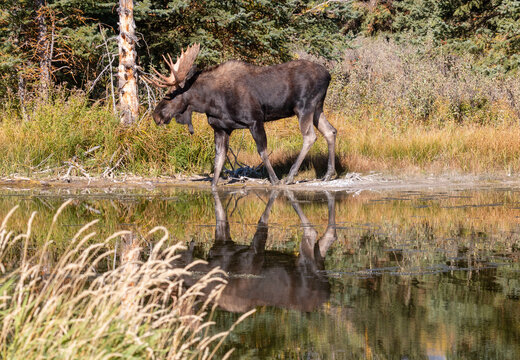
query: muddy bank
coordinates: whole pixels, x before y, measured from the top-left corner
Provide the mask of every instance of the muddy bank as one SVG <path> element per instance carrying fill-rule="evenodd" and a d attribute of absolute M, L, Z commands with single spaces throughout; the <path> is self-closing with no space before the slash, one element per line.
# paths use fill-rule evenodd
<path fill-rule="evenodd" d="M 426 175 L 401 176 L 377 174 L 364 175 L 356 173 L 351 173 L 331 181 L 325 182 L 313 179 L 301 180 L 294 184 L 273 186 L 265 179 L 241 178 L 222 179 L 218 186 L 220 190 L 239 188 L 273 188 L 306 191 L 321 191 L 325 190 L 334 191 L 387 191 L 403 189 L 436 189 L 445 188 L 458 189 L 493 186 L 515 187 L 520 186 L 520 176 L 498 176 L 485 174 L 475 175 L 466 174 Z M 71 189 L 102 188 L 166 188 L 170 187 L 211 188 L 211 176 L 184 176 L 148 178 L 136 176 L 122 176 L 113 178 L 93 177 L 45 178 L 33 178 L 17 176 L 0 178 L 0 187 L 9 187 L 21 189 L 26 188 L 67 188 Z"/>

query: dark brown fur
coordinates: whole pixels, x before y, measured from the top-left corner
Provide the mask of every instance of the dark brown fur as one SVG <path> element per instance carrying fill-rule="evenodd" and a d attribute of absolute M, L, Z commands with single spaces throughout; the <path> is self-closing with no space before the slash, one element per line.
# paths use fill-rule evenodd
<path fill-rule="evenodd" d="M 191 119 L 192 111 L 206 114 L 210 125 L 214 129 L 216 151 L 214 177 L 212 185 L 216 187 L 228 148 L 230 134 L 236 129 L 249 129 L 257 145 L 258 151 L 267 169 L 271 182 L 276 185 L 279 181 L 267 157 L 267 140 L 263 123 L 297 115 L 303 138 L 303 147 L 286 179 L 286 183 L 291 183 L 309 149 L 316 139 L 315 126 L 327 139 L 329 156 L 327 173 L 324 180 L 329 180 L 335 173 L 334 157 L 336 130 L 326 119 L 323 113 L 323 105 L 330 80 L 330 73 L 322 66 L 308 61 L 298 60 L 282 64 L 265 67 L 259 67 L 238 61 L 230 61 L 204 71 L 193 70 L 184 87 L 175 90 L 167 94 L 154 110 L 153 117 L 157 124 L 168 124 L 174 116 L 178 123 L 189 125 L 190 133 L 194 133 Z"/>

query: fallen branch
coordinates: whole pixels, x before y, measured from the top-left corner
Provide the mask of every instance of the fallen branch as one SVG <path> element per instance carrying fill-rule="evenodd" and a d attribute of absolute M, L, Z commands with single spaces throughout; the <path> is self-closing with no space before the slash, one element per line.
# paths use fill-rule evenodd
<path fill-rule="evenodd" d="M 102 177 L 104 177 L 105 178 L 110 176 L 116 168 L 118 168 L 122 161 L 125 155 L 126 154 L 123 154 L 112 168 L 107 167 L 107 169 L 103 172 Z"/>
<path fill-rule="evenodd" d="M 55 153 L 51 153 L 50 155 L 43 160 L 37 165 L 34 167 L 32 167 L 33 170 L 37 169 L 48 161 L 54 154 Z"/>

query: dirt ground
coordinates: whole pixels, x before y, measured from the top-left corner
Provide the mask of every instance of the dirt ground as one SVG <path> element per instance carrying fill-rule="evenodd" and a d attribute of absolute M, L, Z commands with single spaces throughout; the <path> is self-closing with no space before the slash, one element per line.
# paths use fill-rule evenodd
<path fill-rule="evenodd" d="M 238 178 L 226 179 L 221 179 L 219 183 L 219 190 L 243 188 L 276 188 L 281 190 L 286 189 L 302 191 L 346 191 L 350 192 L 365 191 L 378 191 L 436 189 L 446 188 L 453 189 L 460 189 L 480 187 L 520 187 L 520 176 L 504 176 L 457 174 L 435 175 L 393 176 L 378 174 L 363 175 L 355 173 L 350 173 L 345 176 L 326 182 L 315 180 L 302 180 L 294 184 L 273 186 L 265 179 Z M 182 177 L 184 176 L 171 177 L 145 178 L 131 175 L 112 178 L 92 177 L 88 178 L 84 177 L 52 178 L 33 179 L 19 176 L 6 177 L 0 178 L 0 187 L 21 189 L 40 188 L 96 189 L 105 188 L 142 188 L 146 189 L 165 188 L 189 188 L 210 189 L 211 178 L 202 176 Z"/>

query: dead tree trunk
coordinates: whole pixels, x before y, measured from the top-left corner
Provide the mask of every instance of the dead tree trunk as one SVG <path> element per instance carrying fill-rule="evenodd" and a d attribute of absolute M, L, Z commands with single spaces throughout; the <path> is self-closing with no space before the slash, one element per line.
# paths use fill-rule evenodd
<path fill-rule="evenodd" d="M 135 47 L 137 40 L 135 34 L 135 24 L 133 16 L 133 0 L 119 0 L 119 26 L 120 30 L 119 41 L 119 65 L 118 70 L 119 84 L 118 82 L 119 92 L 121 123 L 128 125 L 137 121 L 138 117 L 137 73 L 136 70 L 136 52 Z"/>
<path fill-rule="evenodd" d="M 20 105 L 23 120 L 26 121 L 28 120 L 26 112 L 26 82 L 22 72 L 23 66 L 16 66 L 18 80 L 17 89 L 17 94 Z M 10 38 L 10 42 L 14 44 L 15 49 L 19 49 L 21 47 L 20 42 L 21 34 L 23 30 L 21 23 L 12 34 L 11 32 Z M 15 8 L 13 11 L 16 17 L 19 10 Z"/>
<path fill-rule="evenodd" d="M 37 47 L 38 59 L 40 63 L 40 94 L 43 99 L 47 99 L 51 85 L 51 70 L 50 72 L 51 61 L 50 44 L 48 36 L 48 32 L 45 13 L 46 1 L 44 0 L 35 0 L 36 10 L 36 20 L 38 27 L 38 32 Z"/>

